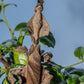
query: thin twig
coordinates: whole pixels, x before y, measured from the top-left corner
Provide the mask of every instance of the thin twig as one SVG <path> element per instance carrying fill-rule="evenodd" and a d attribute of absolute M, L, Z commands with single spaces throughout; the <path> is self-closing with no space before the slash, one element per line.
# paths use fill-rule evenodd
<path fill-rule="evenodd" d="M 75 63 L 74 64 L 63 67 L 63 69 L 66 68 L 68 68 L 79 64 L 84 63 L 84 58 L 82 61 Z"/>
<path fill-rule="evenodd" d="M 11 65 L 2 58 L 0 58 L 0 62 L 3 64 L 4 64 L 5 67 L 9 67 Z"/>
<path fill-rule="evenodd" d="M 3 1 L 1 1 L 2 10 L 3 16 L 5 23 L 7 26 L 11 34 L 12 39 L 14 36 L 14 30 L 13 32 L 10 26 L 7 21 L 5 14 L 5 11 L 3 7 Z"/>

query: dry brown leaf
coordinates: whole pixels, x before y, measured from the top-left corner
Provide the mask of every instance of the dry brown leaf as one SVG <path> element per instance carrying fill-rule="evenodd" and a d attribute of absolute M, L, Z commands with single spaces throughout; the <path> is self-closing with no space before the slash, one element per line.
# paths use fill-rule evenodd
<path fill-rule="evenodd" d="M 43 22 L 39 35 L 39 37 L 48 36 L 49 35 L 49 31 L 50 31 L 49 25 L 43 15 L 42 16 L 42 22 Z"/>
<path fill-rule="evenodd" d="M 44 70 L 43 68 L 42 81 L 41 79 L 41 84 L 50 84 L 50 80 L 51 80 L 53 76 L 49 74 L 49 71 L 48 70 Z"/>

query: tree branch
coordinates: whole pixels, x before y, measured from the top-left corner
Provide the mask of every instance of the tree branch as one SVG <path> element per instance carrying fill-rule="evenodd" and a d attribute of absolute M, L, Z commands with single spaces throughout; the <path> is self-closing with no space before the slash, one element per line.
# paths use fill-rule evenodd
<path fill-rule="evenodd" d="M 79 64 L 84 63 L 84 58 L 82 61 L 75 63 L 74 64 L 63 67 L 63 69 L 66 68 L 68 68 Z"/>
<path fill-rule="evenodd" d="M 0 55 L 0 61 L 3 65 L 4 63 L 4 65 L 7 69 L 10 65 L 11 64 L 7 62 L 3 59 L 3 55 Z"/>
<path fill-rule="evenodd" d="M 12 39 L 14 36 L 14 30 L 13 32 L 10 26 L 7 21 L 4 10 L 3 5 L 3 1 L 1 1 L 2 10 L 3 16 L 5 23 L 7 26 L 11 34 Z"/>

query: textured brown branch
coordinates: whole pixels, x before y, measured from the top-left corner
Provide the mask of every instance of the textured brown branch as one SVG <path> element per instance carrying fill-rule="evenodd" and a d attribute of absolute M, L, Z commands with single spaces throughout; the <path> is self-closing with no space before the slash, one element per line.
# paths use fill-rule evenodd
<path fill-rule="evenodd" d="M 3 60 L 3 55 L 0 55 L 0 63 L 1 61 L 2 65 L 3 63 L 6 68 L 10 67 L 11 64 L 4 59 Z"/>

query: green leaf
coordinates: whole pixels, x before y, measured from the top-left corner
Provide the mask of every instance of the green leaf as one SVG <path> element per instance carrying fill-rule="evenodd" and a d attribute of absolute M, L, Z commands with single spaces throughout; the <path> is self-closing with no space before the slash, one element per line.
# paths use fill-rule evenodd
<path fill-rule="evenodd" d="M 14 53 L 14 60 L 16 64 L 20 64 L 27 65 L 28 63 L 28 59 L 25 53 L 20 53 L 16 51 Z"/>
<path fill-rule="evenodd" d="M 1 44 L 1 46 L 3 46 L 9 48 L 13 47 L 17 47 L 17 39 L 13 38 L 15 39 L 11 39 L 6 41 Z"/>
<path fill-rule="evenodd" d="M 84 83 L 84 75 L 80 77 L 79 78 L 80 82 Z"/>
<path fill-rule="evenodd" d="M 69 68 L 67 68 L 64 70 L 71 74 L 76 74 L 80 76 L 84 75 L 84 69 L 79 69 L 71 67 Z"/>
<path fill-rule="evenodd" d="M 2 19 L 0 19 L 0 22 L 4 22 L 4 20 Z"/>
<path fill-rule="evenodd" d="M 79 76 L 75 74 L 73 74 L 72 77 L 67 79 L 67 84 L 79 84 L 78 76 L 79 78 Z"/>
<path fill-rule="evenodd" d="M 82 69 L 75 69 L 69 72 L 71 74 L 76 74 L 80 76 L 84 75 L 84 70 Z"/>
<path fill-rule="evenodd" d="M 0 54 L 6 55 L 8 52 L 15 50 L 15 47 L 8 48 L 0 45 Z"/>
<path fill-rule="evenodd" d="M 0 72 L 0 77 L 4 75 L 5 73 L 5 71 L 1 71 L 3 72 Z"/>
<path fill-rule="evenodd" d="M 10 61 L 14 64 L 15 64 L 14 61 L 14 53 L 13 52 L 9 52 Z"/>
<path fill-rule="evenodd" d="M 8 69 L 10 69 L 17 67 L 19 68 L 23 67 L 23 64 L 14 64 Z"/>
<path fill-rule="evenodd" d="M 27 24 L 28 23 L 24 22 L 19 24 L 15 27 L 15 31 L 20 31 L 18 30 L 23 29 L 21 30 L 26 32 L 27 28 Z"/>
<path fill-rule="evenodd" d="M 78 77 L 79 79 L 79 76 L 75 74 L 72 74 L 72 84 L 78 84 L 79 82 Z"/>
<path fill-rule="evenodd" d="M 60 65 L 55 63 L 56 62 L 51 61 L 51 65 L 55 67 L 56 69 L 60 71 L 60 70 L 64 67 Z"/>
<path fill-rule="evenodd" d="M 0 45 L 0 54 L 3 54 L 4 55 L 8 53 L 8 51 L 6 53 L 6 50 L 8 50 L 6 47 Z"/>
<path fill-rule="evenodd" d="M 29 30 L 26 30 L 24 35 L 30 35 L 28 31 Z"/>
<path fill-rule="evenodd" d="M 65 82 L 67 78 L 71 78 L 71 74 L 69 73 L 65 70 L 61 72 L 63 73 L 62 74 L 65 80 Z"/>
<path fill-rule="evenodd" d="M 63 80 L 63 76 L 62 76 L 61 72 L 59 72 L 55 67 L 51 67 L 49 66 L 48 65 L 47 70 L 49 70 L 49 72 L 52 76 L 53 74 L 53 77 L 51 81 L 51 84 L 56 84 L 62 81 Z"/>
<path fill-rule="evenodd" d="M 5 0 L 0 0 L 3 2 Z"/>
<path fill-rule="evenodd" d="M 20 82 L 18 81 L 14 84 L 20 84 Z"/>
<path fill-rule="evenodd" d="M 1 68 L 0 66 L 0 78 L 6 71 L 6 70 Z"/>
<path fill-rule="evenodd" d="M 53 47 L 54 49 L 55 43 L 55 39 L 52 33 L 50 32 L 48 36 L 43 37 L 39 38 L 39 41 L 45 45 L 47 45 L 49 47 Z"/>
<path fill-rule="evenodd" d="M 10 46 L 12 47 L 6 47 L 8 46 L 4 47 L 6 46 L 2 44 L 0 46 L 0 54 L 6 55 L 8 52 L 15 50 L 15 47 Z"/>
<path fill-rule="evenodd" d="M 48 36 L 43 37 L 39 38 L 39 41 L 44 44 L 48 46 L 49 47 L 53 47 L 54 49 L 55 44 L 55 40 L 53 34 L 50 32 Z M 30 35 L 27 29 L 27 23 L 23 22 L 25 23 L 21 23 L 19 24 L 15 27 L 15 31 L 19 31 L 21 28 L 23 32 L 24 30 L 25 34 L 23 35 Z"/>
<path fill-rule="evenodd" d="M 71 68 L 66 68 L 63 73 L 64 80 L 67 81 L 67 84 L 79 84 L 79 77 L 84 75 L 84 69 L 82 69 L 70 67 Z"/>
<path fill-rule="evenodd" d="M 74 54 L 75 56 L 82 60 L 84 57 L 84 47 L 79 47 L 75 49 Z"/>
<path fill-rule="evenodd" d="M 40 54 L 43 55 L 45 51 L 44 50 L 40 50 Z"/>
<path fill-rule="evenodd" d="M 6 77 L 3 82 L 3 84 L 9 84 L 8 80 L 7 79 Z"/>
<path fill-rule="evenodd" d="M 12 6 L 12 5 L 16 7 L 18 6 L 15 4 L 10 3 L 6 4 L 2 7 L 5 8 L 8 6 Z"/>
<path fill-rule="evenodd" d="M 72 84 L 72 79 L 70 78 L 67 79 L 67 84 Z"/>
<path fill-rule="evenodd" d="M 20 84 L 20 82 L 18 81 L 14 84 Z"/>
<path fill-rule="evenodd" d="M 17 39 L 17 44 L 18 46 L 22 46 L 23 42 L 24 36 L 19 36 L 18 41 Z"/>

